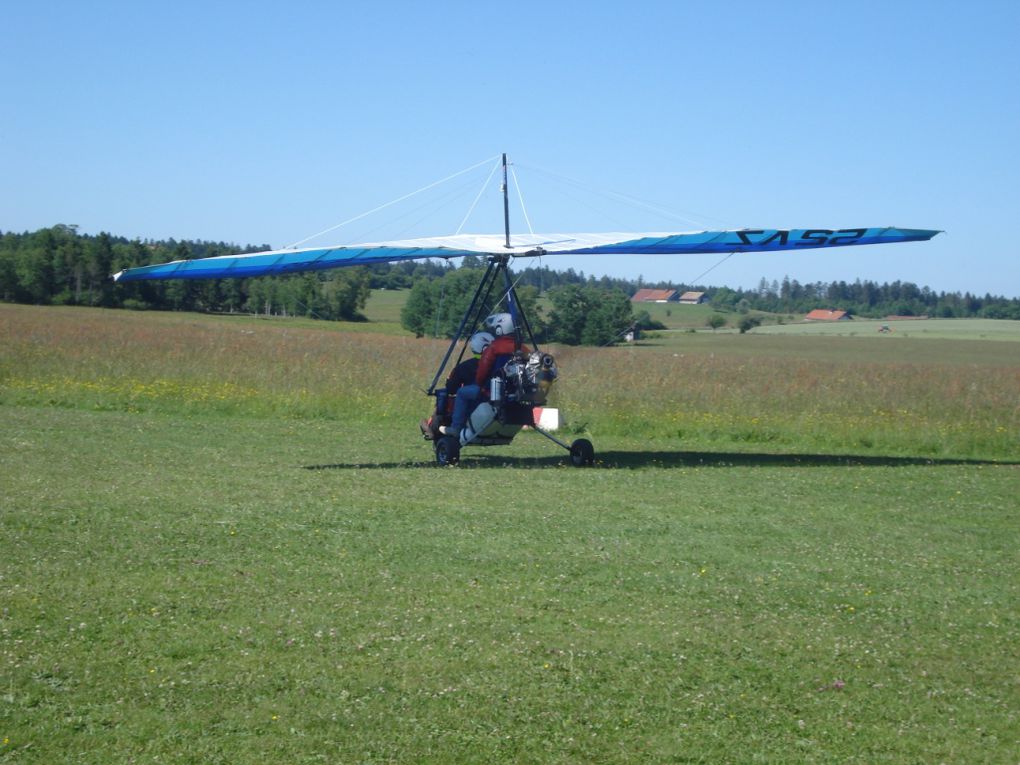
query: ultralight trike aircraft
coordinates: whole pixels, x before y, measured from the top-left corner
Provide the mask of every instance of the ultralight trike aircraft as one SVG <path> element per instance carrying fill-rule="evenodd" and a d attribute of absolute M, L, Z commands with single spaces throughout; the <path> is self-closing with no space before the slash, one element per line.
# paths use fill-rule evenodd
<path fill-rule="evenodd" d="M 116 283 L 145 280 L 243 278 L 421 259 L 484 256 L 489 264 L 426 393 L 436 398 L 435 415 L 422 433 L 433 442 L 437 465 L 457 465 L 462 447 L 508 445 L 526 425 L 569 452 L 571 463 L 579 467 L 593 464 L 595 456 L 591 442 L 582 438 L 567 444 L 536 425 L 533 408 L 543 405 L 558 371 L 552 355 L 541 351 L 517 297 L 508 267 L 512 259 L 547 255 L 631 255 L 766 252 L 929 240 L 940 231 L 877 227 L 829 229 L 744 229 L 680 233 L 510 234 L 506 153 L 501 156 L 504 235 L 462 235 L 312 248 L 290 249 L 180 261 L 127 269 L 112 276 Z M 512 317 L 513 352 L 502 353 L 481 391 L 480 401 L 458 434 L 444 434 L 451 408 L 440 380 L 459 343 L 463 357 L 470 337 L 497 305 Z"/>

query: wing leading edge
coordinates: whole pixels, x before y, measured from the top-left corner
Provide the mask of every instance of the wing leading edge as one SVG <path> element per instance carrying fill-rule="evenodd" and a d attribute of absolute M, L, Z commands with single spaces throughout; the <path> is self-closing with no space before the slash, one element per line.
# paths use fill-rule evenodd
<path fill-rule="evenodd" d="M 521 257 L 549 254 L 578 255 L 636 255 L 765 252 L 930 240 L 941 231 L 935 230 L 888 228 L 823 229 L 745 229 L 730 231 L 708 231 L 681 233 L 516 235 L 511 238 L 511 248 L 506 248 L 502 236 L 464 235 L 294 250 L 284 250 L 178 261 L 123 270 L 112 277 L 117 282 L 145 280 L 239 278 L 296 273 L 378 263 L 423 259 L 505 254 Z"/>

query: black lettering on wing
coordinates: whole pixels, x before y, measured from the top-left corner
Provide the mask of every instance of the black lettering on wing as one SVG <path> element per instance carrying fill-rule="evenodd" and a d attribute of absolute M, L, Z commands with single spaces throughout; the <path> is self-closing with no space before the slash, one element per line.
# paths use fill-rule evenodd
<path fill-rule="evenodd" d="M 801 235 L 800 240 L 795 243 L 798 246 L 825 246 L 828 242 L 828 237 L 834 233 L 833 230 L 814 229 L 816 230 L 807 230 Z"/>
<path fill-rule="evenodd" d="M 754 234 L 763 234 L 765 230 L 745 230 L 747 229 L 734 232 L 738 235 L 741 240 L 741 244 L 750 245 L 754 244 L 748 237 L 749 235 Z"/>
<path fill-rule="evenodd" d="M 865 236 L 867 229 L 842 229 L 838 231 L 836 236 L 832 236 L 828 241 L 828 245 L 849 244 L 856 240 Z"/>

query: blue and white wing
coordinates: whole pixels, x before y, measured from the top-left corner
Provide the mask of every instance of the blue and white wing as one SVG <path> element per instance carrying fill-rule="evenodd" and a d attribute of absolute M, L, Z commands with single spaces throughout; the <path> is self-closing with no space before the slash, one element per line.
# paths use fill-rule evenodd
<path fill-rule="evenodd" d="M 593 234 L 513 235 L 510 247 L 506 247 L 504 237 L 496 235 L 463 235 L 303 249 L 283 250 L 178 261 L 123 270 L 112 277 L 117 282 L 144 280 L 240 278 L 331 269 L 352 266 L 433 258 L 450 258 L 504 254 L 519 257 L 543 255 L 633 255 L 770 252 L 930 240 L 939 230 L 883 228 L 802 229 L 750 229 L 677 233 L 617 233 Z"/>

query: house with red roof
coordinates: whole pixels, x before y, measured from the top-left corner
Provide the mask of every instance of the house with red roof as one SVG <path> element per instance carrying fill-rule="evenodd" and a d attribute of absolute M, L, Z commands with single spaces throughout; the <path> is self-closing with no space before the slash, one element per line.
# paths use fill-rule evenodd
<path fill-rule="evenodd" d="M 658 303 L 675 302 L 678 300 L 679 296 L 676 290 L 662 289 L 650 289 L 644 288 L 638 290 L 631 298 L 631 302 L 654 302 Z"/>
<path fill-rule="evenodd" d="M 851 318 L 847 311 L 840 310 L 816 309 L 810 312 L 805 316 L 805 320 L 810 321 L 839 321 L 850 320 Z"/>

